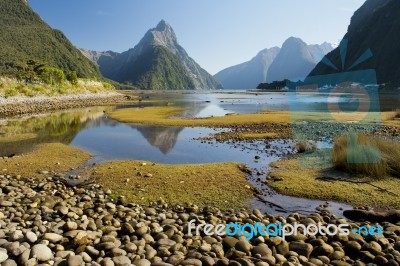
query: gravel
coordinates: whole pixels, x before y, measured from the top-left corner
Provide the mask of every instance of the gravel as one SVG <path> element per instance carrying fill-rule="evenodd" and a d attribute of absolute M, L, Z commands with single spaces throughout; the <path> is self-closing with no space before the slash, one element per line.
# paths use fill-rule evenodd
<path fill-rule="evenodd" d="M 0 201 L 10 203 L 0 205 L 0 265 L 20 265 L 27 266 L 40 264 L 45 265 L 114 265 L 118 266 L 133 265 L 145 266 L 156 265 L 252 265 L 258 266 L 280 265 L 400 265 L 400 222 L 380 222 L 385 236 L 360 236 L 353 233 L 346 237 L 321 235 L 311 236 L 275 237 L 261 236 L 248 240 L 243 236 L 187 235 L 187 222 L 194 219 L 196 224 L 205 223 L 217 224 L 237 222 L 243 224 L 261 222 L 265 224 L 281 222 L 282 224 L 298 222 L 304 224 L 336 224 L 349 223 L 352 228 L 379 224 L 368 222 L 354 222 L 333 216 L 327 212 L 305 215 L 294 213 L 286 217 L 269 215 L 256 210 L 223 210 L 212 207 L 200 208 L 192 204 L 170 206 L 164 202 L 159 202 L 149 206 L 143 206 L 120 199 L 111 199 L 102 187 L 94 183 L 84 188 L 69 187 L 55 177 L 39 181 L 32 178 L 5 176 L 0 175 Z"/>

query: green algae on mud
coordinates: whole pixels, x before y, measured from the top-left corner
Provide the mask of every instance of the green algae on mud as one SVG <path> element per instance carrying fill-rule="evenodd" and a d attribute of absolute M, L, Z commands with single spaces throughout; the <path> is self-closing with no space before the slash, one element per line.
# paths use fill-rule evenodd
<path fill-rule="evenodd" d="M 272 181 L 267 183 L 281 193 L 287 195 L 312 199 L 325 200 L 331 200 L 349 203 L 354 206 L 391 207 L 400 208 L 400 179 L 391 177 L 379 180 L 375 180 L 369 177 L 355 176 L 348 177 L 345 173 L 339 173 L 339 178 L 347 181 L 336 180 L 333 178 L 323 178 L 330 175 L 326 170 L 314 168 L 304 168 L 300 166 L 297 158 L 285 159 L 271 164 L 272 168 L 269 177 Z"/>
<path fill-rule="evenodd" d="M 114 196 L 123 195 L 130 201 L 142 204 L 147 204 L 161 200 L 171 204 L 193 203 L 199 206 L 217 206 L 221 208 L 233 208 L 248 207 L 248 204 L 253 195 L 253 191 L 250 185 L 246 179 L 246 174 L 241 170 L 243 165 L 236 163 L 187 164 L 172 165 L 162 164 L 140 161 L 113 161 L 94 166 L 94 167 L 85 171 L 82 175 L 89 176 L 104 187 L 111 190 Z"/>
<path fill-rule="evenodd" d="M 30 152 L 19 156 L 9 157 L 11 158 L 3 157 L 0 160 L 0 168 L 2 175 L 6 175 L 28 177 L 35 177 L 42 178 L 46 176 L 45 172 L 52 173 L 67 173 L 71 168 L 75 168 L 83 165 L 86 161 L 90 159 L 91 155 L 79 149 L 59 143 L 40 144 Z"/>
<path fill-rule="evenodd" d="M 115 110 L 116 111 L 108 112 L 109 117 L 118 121 L 127 123 L 140 124 L 167 126 L 198 127 L 226 127 L 268 123 L 290 123 L 290 115 L 288 112 L 278 111 L 267 111 L 250 114 L 229 115 L 221 117 L 195 118 L 182 118 L 178 116 L 186 109 L 181 107 L 169 106 L 164 106 L 162 107 L 128 108 Z"/>

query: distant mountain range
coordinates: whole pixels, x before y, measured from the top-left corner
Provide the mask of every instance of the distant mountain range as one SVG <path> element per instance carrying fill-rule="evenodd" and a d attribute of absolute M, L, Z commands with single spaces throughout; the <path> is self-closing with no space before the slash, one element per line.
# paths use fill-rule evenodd
<path fill-rule="evenodd" d="M 308 75 L 313 76 L 352 70 L 375 69 L 377 74 L 378 82 L 398 86 L 400 82 L 400 66 L 399 62 L 400 48 L 400 0 L 367 0 L 360 9 L 354 13 L 344 39 L 349 40 L 345 55 L 328 43 L 317 45 L 308 45 L 300 39 L 291 37 L 284 42 L 281 48 L 276 47 L 262 50 L 253 58 L 247 62 L 222 70 L 213 77 L 197 64 L 178 43 L 175 33 L 170 25 L 163 20 L 154 28 L 149 30 L 135 47 L 123 53 L 109 51 L 99 52 L 75 48 L 61 31 L 52 29 L 34 12 L 26 0 L 2 0 L 0 6 L 0 74 L 4 74 L 9 66 L 16 63 L 23 63 L 31 59 L 44 62 L 51 66 L 60 68 L 67 72 L 75 69 L 79 77 L 100 78 L 102 74 L 106 77 L 119 82 L 131 84 L 144 89 L 216 89 L 224 87 L 228 89 L 253 89 L 260 83 L 271 82 L 277 80 L 302 78 Z M 332 63 L 331 67 L 319 61 L 325 54 Z M 354 67 L 349 67 L 361 60 L 369 48 L 373 57 L 368 56 Z M 342 59 L 344 59 L 344 67 L 342 70 Z"/>
<path fill-rule="evenodd" d="M 7 67 L 12 64 L 19 63 L 25 63 L 29 60 L 41 61 L 46 63 L 50 66 L 59 68 L 67 72 L 75 70 L 80 77 L 92 78 L 96 78 L 101 76 L 97 67 L 89 60 L 76 48 L 70 42 L 61 31 L 52 29 L 31 9 L 26 0 L 1 0 L 0 7 L 0 74 L 5 72 Z"/>
<path fill-rule="evenodd" d="M 251 60 L 235 66 L 229 67 L 217 73 L 214 77 L 222 84 L 224 88 L 229 89 L 254 89 L 260 83 L 266 81 L 267 77 L 268 70 L 278 54 L 281 48 L 278 47 L 274 47 L 269 49 L 265 49 L 261 51 L 254 57 Z"/>
<path fill-rule="evenodd" d="M 322 58 L 324 55 L 333 50 L 333 45 L 326 42 L 320 45 L 308 45 L 299 38 L 290 37 L 283 43 L 282 48 L 274 47 L 269 49 L 265 49 L 261 51 L 253 58 L 249 61 L 238 65 L 227 68 L 217 73 L 214 77 L 227 89 L 252 89 L 256 88 L 258 84 L 268 82 L 290 79 L 302 78 L 306 77 Z"/>
<path fill-rule="evenodd" d="M 400 0 L 367 0 L 354 14 L 344 38 L 348 40 L 348 44 L 344 58 L 344 69 L 342 69 L 342 56 L 338 47 L 326 56 L 340 71 L 350 71 L 370 69 L 376 70 L 377 77 L 379 85 L 385 83 L 392 87 L 400 85 L 400 65 L 399 61 L 400 57 Z M 339 71 L 321 62 L 313 70 L 310 74 L 310 76 L 338 73 Z M 358 61 L 369 48 L 373 56 L 365 60 L 353 68 L 349 68 Z"/>
<path fill-rule="evenodd" d="M 105 52 L 98 52 L 83 50 L 81 51 L 88 58 L 94 61 L 99 67 L 102 74 L 106 77 L 122 83 L 131 83 L 139 88 L 146 89 L 215 89 L 222 88 L 219 82 L 214 79 L 211 75 L 197 64 L 187 53 L 183 47 L 178 44 L 177 38 L 172 28 L 166 21 L 162 20 L 155 28 L 149 30 L 135 47 L 123 53 L 117 53 L 109 51 Z"/>

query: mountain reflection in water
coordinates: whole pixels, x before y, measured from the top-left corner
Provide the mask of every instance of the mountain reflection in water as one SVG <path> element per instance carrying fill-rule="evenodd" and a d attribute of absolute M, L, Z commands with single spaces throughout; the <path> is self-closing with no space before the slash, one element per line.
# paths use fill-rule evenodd
<path fill-rule="evenodd" d="M 143 136 L 148 142 L 151 145 L 158 148 L 164 154 L 170 153 L 173 149 L 178 139 L 178 134 L 184 129 L 179 127 L 172 127 L 150 126 L 137 126 L 136 128 Z"/>

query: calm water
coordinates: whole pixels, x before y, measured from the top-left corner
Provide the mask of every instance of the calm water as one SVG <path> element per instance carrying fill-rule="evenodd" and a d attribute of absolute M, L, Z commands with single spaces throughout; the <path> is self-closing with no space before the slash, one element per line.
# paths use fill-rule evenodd
<path fill-rule="evenodd" d="M 62 142 L 85 150 L 91 153 L 94 157 L 88 164 L 118 159 L 130 159 L 151 161 L 161 163 L 201 163 L 234 161 L 247 164 L 255 171 L 268 172 L 268 164 L 292 152 L 294 144 L 290 141 L 278 140 L 259 141 L 235 143 L 218 143 L 213 141 L 205 143 L 197 139 L 220 131 L 206 128 L 189 128 L 131 125 L 117 122 L 107 117 L 103 112 L 111 107 L 95 107 L 83 109 L 65 111 L 56 113 L 0 122 L 0 142 L 3 147 L 0 151 L 0 156 L 6 156 L 28 152 L 37 144 L 51 142 Z M 221 116 L 230 113 L 252 113 L 262 110 L 288 110 L 288 97 L 284 94 L 252 94 L 240 93 L 224 93 L 156 94 L 152 93 L 140 95 L 149 103 L 142 102 L 133 106 L 164 105 L 171 103 L 188 108 L 181 116 L 188 117 L 198 117 Z M 271 205 L 257 199 L 253 199 L 252 206 L 274 213 L 278 213 L 286 211 L 312 211 L 326 202 L 284 196 L 276 193 L 267 186 L 263 185 L 254 178 L 250 178 L 250 182 L 262 190 L 264 199 L 272 203 Z M 303 108 L 315 110 L 322 107 L 327 97 L 300 97 L 296 100 Z M 339 208 L 350 209 L 350 206 L 333 202 L 328 202 L 328 209 L 339 216 L 342 212 Z M 340 102 L 345 101 L 349 99 L 339 95 L 330 99 Z M 255 156 L 261 156 L 260 160 L 255 161 Z M 118 106 L 124 108 L 132 106 Z"/>

